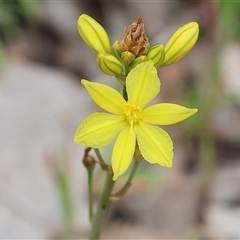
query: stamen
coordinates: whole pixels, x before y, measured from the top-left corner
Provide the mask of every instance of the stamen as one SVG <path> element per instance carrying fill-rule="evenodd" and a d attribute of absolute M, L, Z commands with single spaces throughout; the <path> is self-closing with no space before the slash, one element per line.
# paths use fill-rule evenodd
<path fill-rule="evenodd" d="M 125 112 L 126 118 L 130 125 L 131 125 L 131 129 L 135 123 L 140 119 L 142 118 L 141 113 L 141 108 L 135 105 L 136 104 L 126 103 L 125 106 Z"/>

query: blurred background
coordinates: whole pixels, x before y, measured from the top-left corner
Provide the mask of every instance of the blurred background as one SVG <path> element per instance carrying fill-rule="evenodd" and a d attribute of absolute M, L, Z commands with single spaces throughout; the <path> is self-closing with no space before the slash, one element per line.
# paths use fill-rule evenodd
<path fill-rule="evenodd" d="M 73 137 L 78 124 L 90 113 L 98 110 L 80 84 L 80 79 L 84 78 L 94 81 L 103 82 L 118 88 L 118 83 L 101 72 L 96 64 L 95 55 L 79 37 L 76 24 L 79 15 L 87 13 L 101 23 L 108 32 L 112 42 L 121 38 L 124 27 L 130 25 L 138 16 L 142 16 L 145 24 L 145 29 L 151 44 L 161 43 L 165 44 L 176 29 L 190 21 L 197 21 L 200 26 L 199 40 L 191 52 L 179 61 L 158 71 L 162 85 L 157 101 L 170 102 L 200 109 L 198 113 L 185 122 L 165 128 L 173 138 L 175 155 L 173 168 L 169 169 L 142 163 L 130 189 L 124 197 L 112 205 L 103 233 L 102 239 L 240 239 L 240 41 L 240 1 L 187 0 L 163 1 L 107 1 L 101 0 L 73 1 L 1 0 L 0 6 L 0 239 L 58 239 L 69 238 L 82 239 L 87 237 L 89 229 L 87 194 L 87 175 L 82 163 L 84 148 L 73 144 Z M 94 195 L 97 201 L 102 185 L 102 176 L 96 167 L 94 187 Z M 103 151 L 106 160 L 110 159 L 111 149 L 106 147 Z M 122 185 L 129 174 L 125 174 L 119 181 L 116 188 Z"/>

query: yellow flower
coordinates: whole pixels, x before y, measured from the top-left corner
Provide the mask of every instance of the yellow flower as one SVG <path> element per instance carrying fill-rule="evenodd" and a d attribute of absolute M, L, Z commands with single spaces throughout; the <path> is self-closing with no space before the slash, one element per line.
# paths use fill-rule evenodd
<path fill-rule="evenodd" d="M 87 117 L 77 129 L 74 140 L 76 143 L 95 148 L 100 148 L 107 145 L 116 138 L 116 141 L 113 148 L 112 157 L 113 180 L 117 180 L 128 168 L 131 163 L 137 141 L 139 149 L 144 159 L 152 164 L 158 164 L 162 166 L 171 167 L 173 163 L 173 145 L 170 136 L 161 128 L 155 125 L 167 125 L 179 122 L 189 117 L 198 111 L 195 109 L 190 109 L 177 105 L 169 103 L 157 104 L 146 107 L 149 102 L 156 97 L 160 90 L 160 81 L 157 75 L 157 72 L 152 61 L 147 61 L 136 66 L 128 75 L 126 79 L 126 89 L 128 97 L 127 101 L 123 98 L 119 92 L 112 88 L 103 84 L 90 82 L 82 79 L 82 83 L 96 104 L 109 113 L 98 112 L 94 113 Z"/>
<path fill-rule="evenodd" d="M 104 28 L 95 20 L 86 14 L 82 14 L 79 18 L 77 22 L 78 29 L 79 33 L 82 38 L 91 49 L 97 53 L 110 53 L 111 49 L 109 37 Z"/>

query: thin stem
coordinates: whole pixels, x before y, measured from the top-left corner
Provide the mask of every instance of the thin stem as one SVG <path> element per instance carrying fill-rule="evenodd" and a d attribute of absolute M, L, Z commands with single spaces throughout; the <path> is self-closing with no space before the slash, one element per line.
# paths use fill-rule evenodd
<path fill-rule="evenodd" d="M 124 99 L 127 101 L 128 99 L 126 88 L 126 86 L 124 84 L 123 90 L 123 94 L 122 94 Z"/>
<path fill-rule="evenodd" d="M 125 78 L 126 78 L 129 72 L 129 66 L 125 66 L 124 70 L 124 74 Z"/>
<path fill-rule="evenodd" d="M 118 76 L 115 76 L 118 82 L 123 86 L 125 85 L 126 78 L 122 76 L 116 75 Z"/>
<path fill-rule="evenodd" d="M 107 171 L 103 190 L 102 191 L 98 204 L 95 216 L 94 216 L 91 229 L 90 231 L 89 240 L 98 240 L 100 237 L 103 224 L 106 217 L 107 211 L 111 203 L 110 198 L 111 193 L 115 183 L 112 179 L 112 174 L 109 174 Z"/>
<path fill-rule="evenodd" d="M 94 149 L 96 155 L 99 161 L 101 166 L 103 167 L 101 168 L 108 169 L 109 167 L 104 161 L 99 150 L 100 149 Z"/>
<path fill-rule="evenodd" d="M 92 189 L 92 183 L 93 183 L 92 181 L 93 177 L 92 179 L 93 175 L 93 170 L 91 169 L 92 170 L 88 170 L 88 192 L 89 208 L 89 216 L 90 222 L 92 222 L 93 214 L 93 204 Z"/>
<path fill-rule="evenodd" d="M 131 185 L 132 180 L 140 163 L 140 161 L 139 160 L 136 160 L 135 159 L 134 164 L 128 179 L 122 188 L 116 193 L 111 196 L 111 198 L 117 199 L 125 194 Z"/>

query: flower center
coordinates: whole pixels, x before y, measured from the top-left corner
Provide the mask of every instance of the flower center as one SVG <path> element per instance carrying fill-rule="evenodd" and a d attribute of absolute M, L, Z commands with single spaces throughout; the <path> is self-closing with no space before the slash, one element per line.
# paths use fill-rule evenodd
<path fill-rule="evenodd" d="M 142 118 L 141 112 L 141 108 L 135 105 L 136 104 L 126 103 L 125 106 L 125 112 L 126 118 L 130 125 L 132 125 L 138 121 L 138 120 Z"/>

